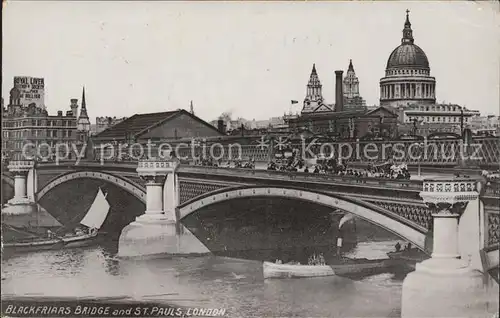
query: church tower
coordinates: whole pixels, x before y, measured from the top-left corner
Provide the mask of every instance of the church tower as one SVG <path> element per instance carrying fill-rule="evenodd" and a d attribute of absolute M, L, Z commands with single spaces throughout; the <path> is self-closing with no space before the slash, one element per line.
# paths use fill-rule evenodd
<path fill-rule="evenodd" d="M 359 87 L 359 80 L 356 74 L 352 62 L 352 58 L 349 63 L 348 69 L 345 76 L 343 81 L 344 95 L 344 110 L 366 110 L 366 101 L 360 96 Z"/>
<path fill-rule="evenodd" d="M 351 59 L 343 82 L 344 86 L 344 96 L 347 98 L 351 98 L 359 96 L 359 81 L 357 76 L 356 76 L 352 62 L 352 59 Z"/>
<path fill-rule="evenodd" d="M 315 110 L 318 106 L 322 104 L 323 100 L 322 91 L 322 86 L 320 81 L 314 63 L 310 76 L 309 81 L 307 85 L 306 96 L 304 100 L 302 112 L 311 112 Z"/>
<path fill-rule="evenodd" d="M 83 86 L 82 98 L 80 116 L 78 117 L 77 124 L 77 129 L 79 137 L 77 138 L 81 141 L 84 141 L 81 139 L 85 139 L 85 136 L 89 136 L 91 127 L 90 121 L 87 113 L 85 95 L 85 89 Z"/>

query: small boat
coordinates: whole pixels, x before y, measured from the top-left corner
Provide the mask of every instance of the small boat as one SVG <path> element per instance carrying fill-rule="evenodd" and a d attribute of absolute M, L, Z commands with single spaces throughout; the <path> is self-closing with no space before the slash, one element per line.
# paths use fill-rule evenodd
<path fill-rule="evenodd" d="M 23 236 L 24 237 L 14 242 L 7 242 L 3 244 L 5 254 L 9 254 L 21 252 L 31 252 L 36 251 L 49 250 L 63 247 L 64 245 L 63 241 L 59 238 L 53 238 L 41 237 L 27 231 L 9 225 L 3 224 L 3 230 L 14 232 Z"/>
<path fill-rule="evenodd" d="M 409 249 L 411 250 L 406 250 L 391 252 L 387 252 L 387 256 L 396 263 L 404 264 L 405 265 L 414 270 L 417 263 L 421 262 L 428 258 L 425 254 L 421 252 L 416 249 Z"/>
<path fill-rule="evenodd" d="M 325 276 L 340 275 L 338 276 L 348 275 L 379 272 L 392 267 L 395 262 L 391 259 L 359 259 L 341 258 L 337 263 L 328 265 L 321 262 L 319 265 L 282 264 L 268 262 L 264 262 L 263 269 L 265 279 L 269 278 L 316 277 Z"/>
<path fill-rule="evenodd" d="M 331 265 L 332 269 L 335 271 L 336 275 L 347 275 L 367 273 L 371 273 L 383 271 L 394 266 L 394 261 L 391 259 L 368 259 L 364 258 L 356 259 L 350 259 L 346 258 L 348 259 L 343 259 L 341 264 L 337 264 Z"/>
<path fill-rule="evenodd" d="M 22 237 L 16 241 L 2 243 L 6 254 L 29 252 L 86 246 L 92 244 L 97 237 L 98 231 L 104 222 L 109 212 L 110 206 L 106 199 L 106 197 L 100 188 L 92 205 L 85 216 L 80 223 L 87 228 L 87 230 L 77 229 L 74 234 L 67 234 L 61 237 L 48 229 L 48 237 L 43 237 L 39 234 L 30 232 L 28 230 L 18 228 L 12 225 L 2 224 L 2 231 L 7 230 L 12 233 L 17 237 Z"/>
<path fill-rule="evenodd" d="M 66 235 L 60 238 L 62 239 L 65 248 L 81 247 L 91 245 L 96 239 L 100 228 L 104 222 L 109 212 L 110 206 L 105 195 L 99 187 L 99 190 L 92 205 L 85 216 L 80 222 L 81 225 L 85 226 L 88 230 L 77 229 L 75 235 Z"/>
<path fill-rule="evenodd" d="M 327 265 L 311 265 L 289 264 L 279 264 L 268 262 L 263 262 L 263 269 L 264 279 L 275 278 L 293 278 L 316 277 L 331 276 L 335 275 L 335 274 L 331 266 Z"/>

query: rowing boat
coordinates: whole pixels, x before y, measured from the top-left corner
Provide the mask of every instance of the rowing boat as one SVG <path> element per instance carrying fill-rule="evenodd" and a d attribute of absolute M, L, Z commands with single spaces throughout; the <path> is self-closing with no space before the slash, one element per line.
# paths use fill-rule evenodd
<path fill-rule="evenodd" d="M 264 279 L 275 278 L 293 278 L 316 277 L 331 276 L 336 275 L 330 265 L 321 265 L 279 264 L 268 262 L 264 262 L 263 267 Z"/>

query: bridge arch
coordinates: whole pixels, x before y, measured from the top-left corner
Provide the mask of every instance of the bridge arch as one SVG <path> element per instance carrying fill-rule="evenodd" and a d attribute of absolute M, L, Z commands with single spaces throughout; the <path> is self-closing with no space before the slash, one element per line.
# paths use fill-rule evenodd
<path fill-rule="evenodd" d="M 318 204 L 336 209 L 340 209 L 381 227 L 398 236 L 403 238 L 423 250 L 426 249 L 426 239 L 427 229 L 377 205 L 335 194 L 294 187 L 272 186 L 251 186 L 247 186 L 226 188 L 213 191 L 192 199 L 178 206 L 177 211 L 178 220 L 181 220 L 204 207 L 225 201 L 241 198 L 256 197 L 274 197 L 289 198 Z"/>
<path fill-rule="evenodd" d="M 37 202 L 41 199 L 50 191 L 57 186 L 63 183 L 74 180 L 79 179 L 92 179 L 101 180 L 112 184 L 120 188 L 125 190 L 136 197 L 142 202 L 146 202 L 146 193 L 142 186 L 125 178 L 107 173 L 103 172 L 80 171 L 78 172 L 69 172 L 58 176 L 50 181 L 41 189 L 36 193 L 36 198 Z"/>

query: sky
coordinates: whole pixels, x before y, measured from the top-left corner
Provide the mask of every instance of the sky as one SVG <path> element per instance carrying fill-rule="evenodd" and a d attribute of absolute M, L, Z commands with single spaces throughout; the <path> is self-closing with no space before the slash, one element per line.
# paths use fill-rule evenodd
<path fill-rule="evenodd" d="M 7 103 L 14 76 L 45 77 L 45 103 L 49 113 L 69 110 L 69 99 L 80 98 L 85 84 L 87 110 L 93 122 L 96 116 L 130 116 L 137 113 L 159 112 L 188 107 L 192 99 L 196 115 L 208 121 L 216 119 L 222 112 L 231 112 L 234 118 L 265 119 L 301 109 L 313 62 L 323 85 L 323 95 L 327 103 L 334 103 L 334 70 L 346 70 L 351 58 L 360 83 L 360 92 L 369 105 L 379 105 L 379 79 L 383 77 L 388 56 L 401 42 L 405 11 L 409 9 L 415 43 L 425 51 L 430 63 L 431 75 L 437 78 L 436 94 L 438 102 L 456 103 L 486 114 L 499 114 L 500 92 L 500 12 L 498 3 L 485 1 L 401 2 L 194 2 L 6 1 L 2 12 L 3 18 L 2 95 Z M 291 105 L 289 100 L 298 100 L 299 104 Z"/>

